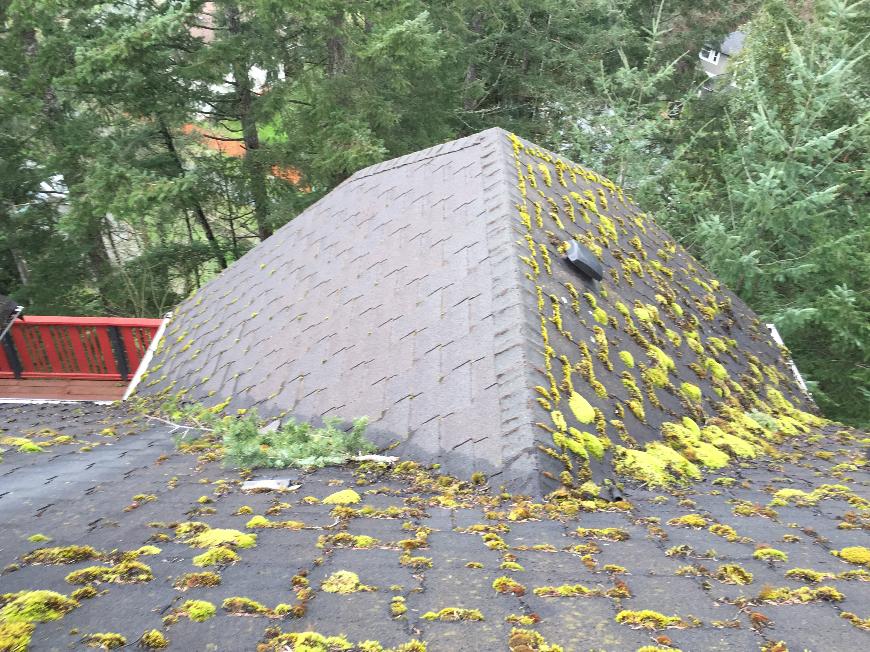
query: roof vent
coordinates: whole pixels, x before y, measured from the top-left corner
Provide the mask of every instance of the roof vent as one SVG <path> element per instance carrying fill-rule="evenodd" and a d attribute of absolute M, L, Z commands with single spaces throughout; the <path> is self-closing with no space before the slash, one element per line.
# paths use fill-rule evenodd
<path fill-rule="evenodd" d="M 566 257 L 582 274 L 595 280 L 601 281 L 603 277 L 603 268 L 599 260 L 588 250 L 580 246 L 576 240 L 570 240 Z"/>

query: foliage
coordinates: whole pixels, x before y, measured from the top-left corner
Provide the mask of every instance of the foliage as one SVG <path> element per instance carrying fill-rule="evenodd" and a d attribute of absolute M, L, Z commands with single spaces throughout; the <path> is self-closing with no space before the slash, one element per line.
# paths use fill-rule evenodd
<path fill-rule="evenodd" d="M 256 412 L 242 418 L 221 420 L 215 431 L 222 437 L 226 458 L 236 465 L 245 468 L 323 467 L 327 465 L 345 463 L 351 456 L 372 452 L 376 449 L 364 436 L 367 420 L 363 418 L 356 420 L 349 431 L 341 430 L 341 420 L 336 418 L 326 420 L 321 428 L 308 423 L 290 420 L 275 430 L 267 431 L 260 427 Z"/>
<path fill-rule="evenodd" d="M 821 0 L 807 5 L 785 0 L 747 0 L 711 5 L 683 0 L 625 1 L 487 0 L 404 0 L 394 3 L 254 0 L 176 1 L 18 0 L 0 4 L 0 293 L 14 295 L 30 313 L 159 316 L 361 167 L 492 126 L 504 127 L 600 171 L 621 185 L 766 320 L 775 322 L 827 416 L 866 425 L 870 402 L 870 227 L 868 221 L 867 0 Z M 748 34 L 743 52 L 729 60 L 726 78 L 709 81 L 697 64 L 697 51 L 739 28 Z"/>

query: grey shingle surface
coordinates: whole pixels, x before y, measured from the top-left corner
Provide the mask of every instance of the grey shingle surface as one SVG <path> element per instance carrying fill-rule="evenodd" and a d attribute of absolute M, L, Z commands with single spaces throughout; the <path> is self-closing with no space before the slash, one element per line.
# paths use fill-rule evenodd
<path fill-rule="evenodd" d="M 713 354 L 709 336 L 735 340 L 720 360 L 738 385 L 751 367 L 743 351 L 753 351 L 760 363 L 780 370 L 780 392 L 802 404 L 776 347 L 757 329 L 752 311 L 724 288 L 710 288 L 711 277 L 625 196 L 580 173 L 567 161 L 562 183 L 550 156 L 523 140 L 516 150 L 508 133 L 494 129 L 361 170 L 274 234 L 180 306 L 161 350 L 139 392 L 153 394 L 187 389 L 186 399 L 214 404 L 230 399 L 228 410 L 256 407 L 262 416 L 290 415 L 313 422 L 330 416 L 371 418 L 370 436 L 380 445 L 399 440 L 401 456 L 441 463 L 446 472 L 467 476 L 478 469 L 515 491 L 538 492 L 542 476 L 559 477 L 560 462 L 539 452 L 541 447 L 553 447 L 550 412 L 538 403 L 535 386 L 548 387 L 547 358 L 560 379 L 560 355 L 577 364 L 579 341 L 589 345 L 595 375 L 608 392 L 601 398 L 575 373 L 576 389 L 611 422 L 618 416 L 639 446 L 656 439 L 662 423 L 687 414 L 712 416 L 719 398 L 716 385 L 693 370 Z M 616 356 L 623 349 L 641 363 L 651 364 L 646 351 L 615 319 L 604 327 L 615 369 L 607 369 L 596 351 L 590 307 L 581 296 L 582 310 L 572 311 L 567 284 L 594 295 L 610 317 L 623 318 L 616 306 L 660 305 L 662 322 L 647 329 L 635 319 L 645 336 L 675 359 L 671 388 L 658 392 L 661 408 L 648 404 L 643 422 L 625 409 L 629 396 L 621 375 L 628 371 Z M 587 284 L 563 261 L 555 245 L 574 236 L 599 245 L 606 276 L 601 285 Z M 707 351 L 702 356 L 670 341 L 666 328 L 682 337 L 686 329 L 696 329 Z M 678 390 L 684 380 L 699 386 L 703 394 L 702 407 L 688 406 Z M 664 292 L 685 309 L 682 318 L 665 309 L 659 297 Z M 532 273 L 520 257 L 529 254 L 527 242 L 534 242 L 539 268 Z M 561 302 L 565 333 L 556 331 L 550 301 Z M 592 197 L 591 221 L 580 219 L 582 206 L 574 196 Z M 609 216 L 618 237 L 608 240 L 600 214 Z M 708 320 L 702 314 L 703 301 L 716 302 L 717 314 Z M 517 211 L 523 204 L 533 217 L 527 232 Z M 625 261 L 636 260 L 643 272 L 634 276 L 625 272 Z M 541 322 L 549 324 L 550 354 L 542 341 Z M 552 270 L 544 274 L 543 250 L 551 258 Z M 542 204 L 542 223 L 538 226 L 533 203 Z M 545 297 L 546 310 L 538 310 L 538 286 Z M 606 435 L 619 442 L 610 424 Z M 561 215 L 561 227 L 548 213 Z M 518 167 L 526 180 L 518 184 Z"/>

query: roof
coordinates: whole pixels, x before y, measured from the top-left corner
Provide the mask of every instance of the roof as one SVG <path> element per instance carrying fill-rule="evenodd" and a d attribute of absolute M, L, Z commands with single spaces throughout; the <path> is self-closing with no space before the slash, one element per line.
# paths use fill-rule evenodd
<path fill-rule="evenodd" d="M 742 49 L 746 37 L 746 33 L 740 30 L 729 33 L 719 46 L 719 51 L 729 56 L 733 56 L 739 53 Z"/>
<path fill-rule="evenodd" d="M 327 468 L 310 473 L 288 470 L 255 472 L 254 478 L 284 477 L 299 487 L 284 493 L 244 493 L 240 484 L 248 475 L 226 468 L 206 442 L 176 450 L 168 426 L 115 407 L 79 405 L 0 406 L 1 436 L 26 440 L 2 443 L 0 518 L 5 528 L 0 544 L 0 639 L 11 631 L 2 624 L 36 590 L 69 595 L 86 587 L 85 579 L 100 577 L 72 603 L 56 599 L 58 620 L 32 624 L 32 649 L 84 649 L 92 634 L 120 634 L 131 648 L 152 629 L 168 639 L 169 650 L 290 650 L 303 635 L 344 636 L 359 652 L 361 641 L 376 641 L 393 651 L 415 639 L 431 652 L 489 650 L 638 650 L 644 646 L 688 650 L 849 650 L 866 648 L 870 569 L 848 550 L 865 544 L 870 481 L 866 468 L 866 435 L 833 425 L 814 429 L 810 436 L 785 439 L 776 456 L 750 460 L 683 487 L 655 490 L 628 483 L 624 502 L 566 500 L 537 503 L 500 495 L 496 488 L 440 479 L 432 470 L 416 465 Z M 236 537 L 235 559 L 216 566 L 195 566 L 194 558 L 207 551 L 193 535 L 204 533 L 215 539 Z M 352 488 L 361 502 L 337 507 L 323 499 Z M 82 560 L 57 565 L 58 547 Z M 337 639 L 313 650 L 347 650 Z M 45 452 L 20 452 L 25 442 L 39 443 Z M 203 601 L 215 608 L 215 615 L 198 623 L 190 618 L 210 613 Z M 539 638 L 562 648 L 521 644 Z"/>
<path fill-rule="evenodd" d="M 140 392 L 158 398 L 172 395 L 233 411 L 254 408 L 269 419 L 292 416 L 311 421 L 334 416 L 371 418 L 370 434 L 380 446 L 398 441 L 401 456 L 438 461 L 447 472 L 469 477 L 475 470 L 500 479 L 511 491 L 544 494 L 563 484 L 614 481 L 614 472 L 660 482 L 757 455 L 779 426 L 797 433 L 819 423 L 811 402 L 795 381 L 782 348 L 773 341 L 754 313 L 675 242 L 623 189 L 593 171 L 499 129 L 492 129 L 361 170 L 258 246 L 182 304 Z M 605 270 L 600 284 L 580 274 L 564 256 L 569 241 L 574 241 Z"/>

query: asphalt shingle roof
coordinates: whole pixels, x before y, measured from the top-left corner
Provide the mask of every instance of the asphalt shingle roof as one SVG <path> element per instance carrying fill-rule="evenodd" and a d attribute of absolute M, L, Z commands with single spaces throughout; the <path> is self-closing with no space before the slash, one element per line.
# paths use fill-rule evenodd
<path fill-rule="evenodd" d="M 515 491 L 544 494 L 559 486 L 566 473 L 576 482 L 613 480 L 613 465 L 624 466 L 664 440 L 688 460 L 710 466 L 711 441 L 729 457 L 747 457 L 736 437 L 757 451 L 765 446 L 760 430 L 743 415 L 756 412 L 805 429 L 814 407 L 795 382 L 782 352 L 750 309 L 707 272 L 616 185 L 592 171 L 497 128 L 361 170 L 253 250 L 182 305 L 139 393 L 160 397 L 184 391 L 183 400 L 225 405 L 227 412 L 255 407 L 263 417 L 293 416 L 313 422 L 331 416 L 371 418 L 369 434 L 379 445 L 399 441 L 399 455 L 441 463 L 446 471 L 466 477 L 479 470 Z M 580 275 L 563 256 L 572 239 L 602 264 L 605 278 L 599 283 Z M 673 431 L 686 417 L 703 430 L 699 435 Z"/>
<path fill-rule="evenodd" d="M 175 448 L 169 427 L 110 406 L 1 406 L 0 419 L 5 440 L 0 472 L 0 604 L 9 605 L 21 591 L 50 590 L 68 596 L 81 586 L 73 573 L 96 565 L 115 570 L 125 562 L 120 552 L 138 551 L 138 582 L 122 584 L 106 576 L 61 619 L 35 625 L 29 650 L 83 650 L 94 633 L 120 633 L 132 647 L 146 631 L 157 629 L 169 640 L 169 650 L 292 650 L 293 635 L 305 632 L 347 637 L 350 642 L 373 641 L 394 649 L 415 639 L 431 652 L 543 648 L 523 646 L 514 628 L 535 631 L 548 642 L 569 651 L 634 650 L 651 645 L 690 652 L 787 649 L 832 652 L 867 648 L 870 634 L 842 614 L 870 617 L 870 568 L 845 561 L 831 552 L 868 544 L 870 485 L 864 435 L 832 425 L 784 441 L 777 456 L 750 460 L 682 488 L 652 489 L 628 484 L 624 501 L 534 503 L 498 493 L 497 488 L 445 480 L 417 465 L 328 468 L 311 473 L 292 471 L 256 472 L 253 477 L 287 477 L 298 488 L 285 493 L 242 493 L 241 482 L 250 476 L 223 466 L 212 445 Z M 219 566 L 197 567 L 193 558 L 204 552 L 179 525 L 192 522 L 192 532 L 232 529 L 257 536 L 255 547 L 234 547 L 239 559 Z M 92 546 L 98 558 L 54 566 L 34 551 L 63 546 Z M 644 610 L 679 619 L 655 631 L 617 620 L 622 612 Z M 323 589 L 328 579 L 346 570 L 357 574 L 360 583 L 378 590 L 339 594 Z M 221 605 L 234 596 L 256 600 L 268 610 L 258 615 L 237 615 Z M 427 620 L 423 615 L 457 608 L 480 611 L 481 620 Z M 216 615 L 202 622 L 191 621 L 189 599 L 214 604 Z M 360 503 L 336 507 L 323 500 L 345 488 L 357 491 Z M 204 570 L 219 574 L 219 585 L 182 588 Z M 504 576 L 523 586 L 500 594 L 492 584 Z M 767 561 L 755 552 L 767 546 L 783 552 L 785 559 Z M 25 442 L 53 442 L 38 453 L 19 450 Z M 815 582 L 794 575 L 795 567 L 824 574 Z M 283 527 L 257 528 L 257 515 Z M 306 607 L 280 615 L 278 604 Z M 28 541 L 35 533 L 49 537 L 44 541 Z"/>

